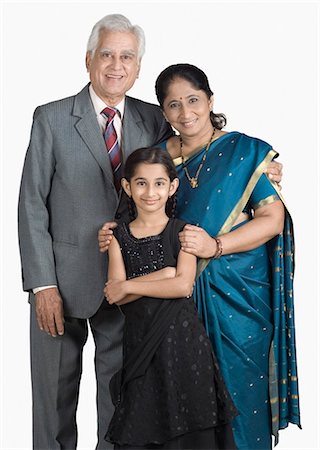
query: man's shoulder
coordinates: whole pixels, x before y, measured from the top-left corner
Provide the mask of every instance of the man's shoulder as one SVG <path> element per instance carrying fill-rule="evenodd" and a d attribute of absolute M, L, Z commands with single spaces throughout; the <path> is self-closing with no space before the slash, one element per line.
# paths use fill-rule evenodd
<path fill-rule="evenodd" d="M 64 109 L 69 105 L 73 105 L 75 96 L 70 96 L 68 97 L 67 97 L 55 100 L 42 104 L 37 107 L 37 110 L 42 111 L 52 111 L 58 109 Z"/>
<path fill-rule="evenodd" d="M 148 111 L 148 112 L 156 114 L 161 113 L 161 110 L 159 106 L 155 104 L 138 99 L 130 96 L 126 96 L 126 100 L 127 106 L 136 108 L 137 109 L 141 111 Z"/>
<path fill-rule="evenodd" d="M 82 97 L 85 95 L 89 95 L 88 92 L 87 86 L 78 93 L 70 96 L 55 100 L 39 105 L 36 109 L 36 110 L 39 114 L 42 110 L 48 113 L 52 111 L 56 111 L 58 110 L 63 111 L 70 110 L 73 108 L 75 101 L 76 98 L 81 96 Z"/>

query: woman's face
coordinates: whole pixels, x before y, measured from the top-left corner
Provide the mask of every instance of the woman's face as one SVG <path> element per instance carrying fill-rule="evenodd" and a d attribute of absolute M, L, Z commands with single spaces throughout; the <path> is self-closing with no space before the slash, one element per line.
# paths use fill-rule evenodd
<path fill-rule="evenodd" d="M 200 136 L 213 129 L 210 119 L 210 112 L 212 108 L 212 104 L 213 100 L 208 98 L 207 94 L 202 90 L 197 90 L 190 82 L 180 78 L 176 78 L 169 86 L 167 95 L 164 101 L 163 110 L 166 119 L 182 136 L 184 135 L 189 137 L 198 135 Z"/>

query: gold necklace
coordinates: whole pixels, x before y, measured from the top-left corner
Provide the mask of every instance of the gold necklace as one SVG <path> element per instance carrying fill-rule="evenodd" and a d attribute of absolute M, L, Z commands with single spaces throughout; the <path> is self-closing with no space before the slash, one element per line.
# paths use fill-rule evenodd
<path fill-rule="evenodd" d="M 211 143 L 216 131 L 216 127 L 215 129 L 214 127 L 212 135 L 209 141 L 206 146 L 204 154 L 198 168 L 194 177 L 191 177 L 189 173 L 188 169 L 185 164 L 185 159 L 182 152 L 183 150 L 183 142 L 181 136 L 179 136 L 180 144 L 180 149 L 182 161 L 183 168 L 185 172 L 185 174 L 190 184 L 193 189 L 198 187 L 198 177 L 206 159 L 207 154 Z"/>

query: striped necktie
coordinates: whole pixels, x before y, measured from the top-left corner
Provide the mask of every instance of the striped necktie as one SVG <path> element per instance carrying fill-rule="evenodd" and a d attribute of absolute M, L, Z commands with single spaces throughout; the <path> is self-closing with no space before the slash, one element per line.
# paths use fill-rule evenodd
<path fill-rule="evenodd" d="M 117 191 L 119 193 L 121 186 L 121 179 L 122 175 L 121 164 L 121 152 L 117 137 L 116 131 L 113 122 L 114 118 L 118 111 L 109 107 L 107 107 L 100 113 L 107 118 L 106 126 L 104 134 L 104 138 L 107 150 L 109 155 L 110 161 L 112 167 L 114 178 L 114 184 Z"/>

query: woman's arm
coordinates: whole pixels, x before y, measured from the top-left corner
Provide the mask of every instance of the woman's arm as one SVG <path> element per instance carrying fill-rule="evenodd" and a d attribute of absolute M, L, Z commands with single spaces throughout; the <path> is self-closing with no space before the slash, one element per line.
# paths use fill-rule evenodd
<path fill-rule="evenodd" d="M 223 249 L 223 254 L 227 254 L 248 251 L 258 247 L 264 244 L 283 231 L 284 221 L 284 207 L 280 199 L 271 204 L 263 206 L 256 210 L 255 209 L 254 218 L 245 224 L 226 234 L 219 237 L 222 243 Z"/>
<path fill-rule="evenodd" d="M 107 284 L 105 290 L 107 298 L 110 304 L 116 303 L 121 304 L 122 299 L 128 295 L 147 296 L 161 298 L 179 298 L 191 295 L 196 272 L 196 256 L 180 251 L 178 258 L 176 273 L 175 277 L 173 278 L 157 280 L 147 280 L 140 277 L 125 281 L 110 280 Z"/>
<path fill-rule="evenodd" d="M 282 232 L 284 221 L 284 207 L 281 201 L 278 200 L 273 203 L 260 207 L 255 211 L 254 218 L 245 224 L 226 234 L 219 236 L 223 249 L 223 254 L 228 254 L 247 251 L 258 247 L 271 239 L 278 234 Z M 210 258 L 217 252 L 217 243 L 204 229 L 191 225 L 186 225 L 183 231 L 179 235 L 182 249 L 186 252 L 202 258 Z"/>

